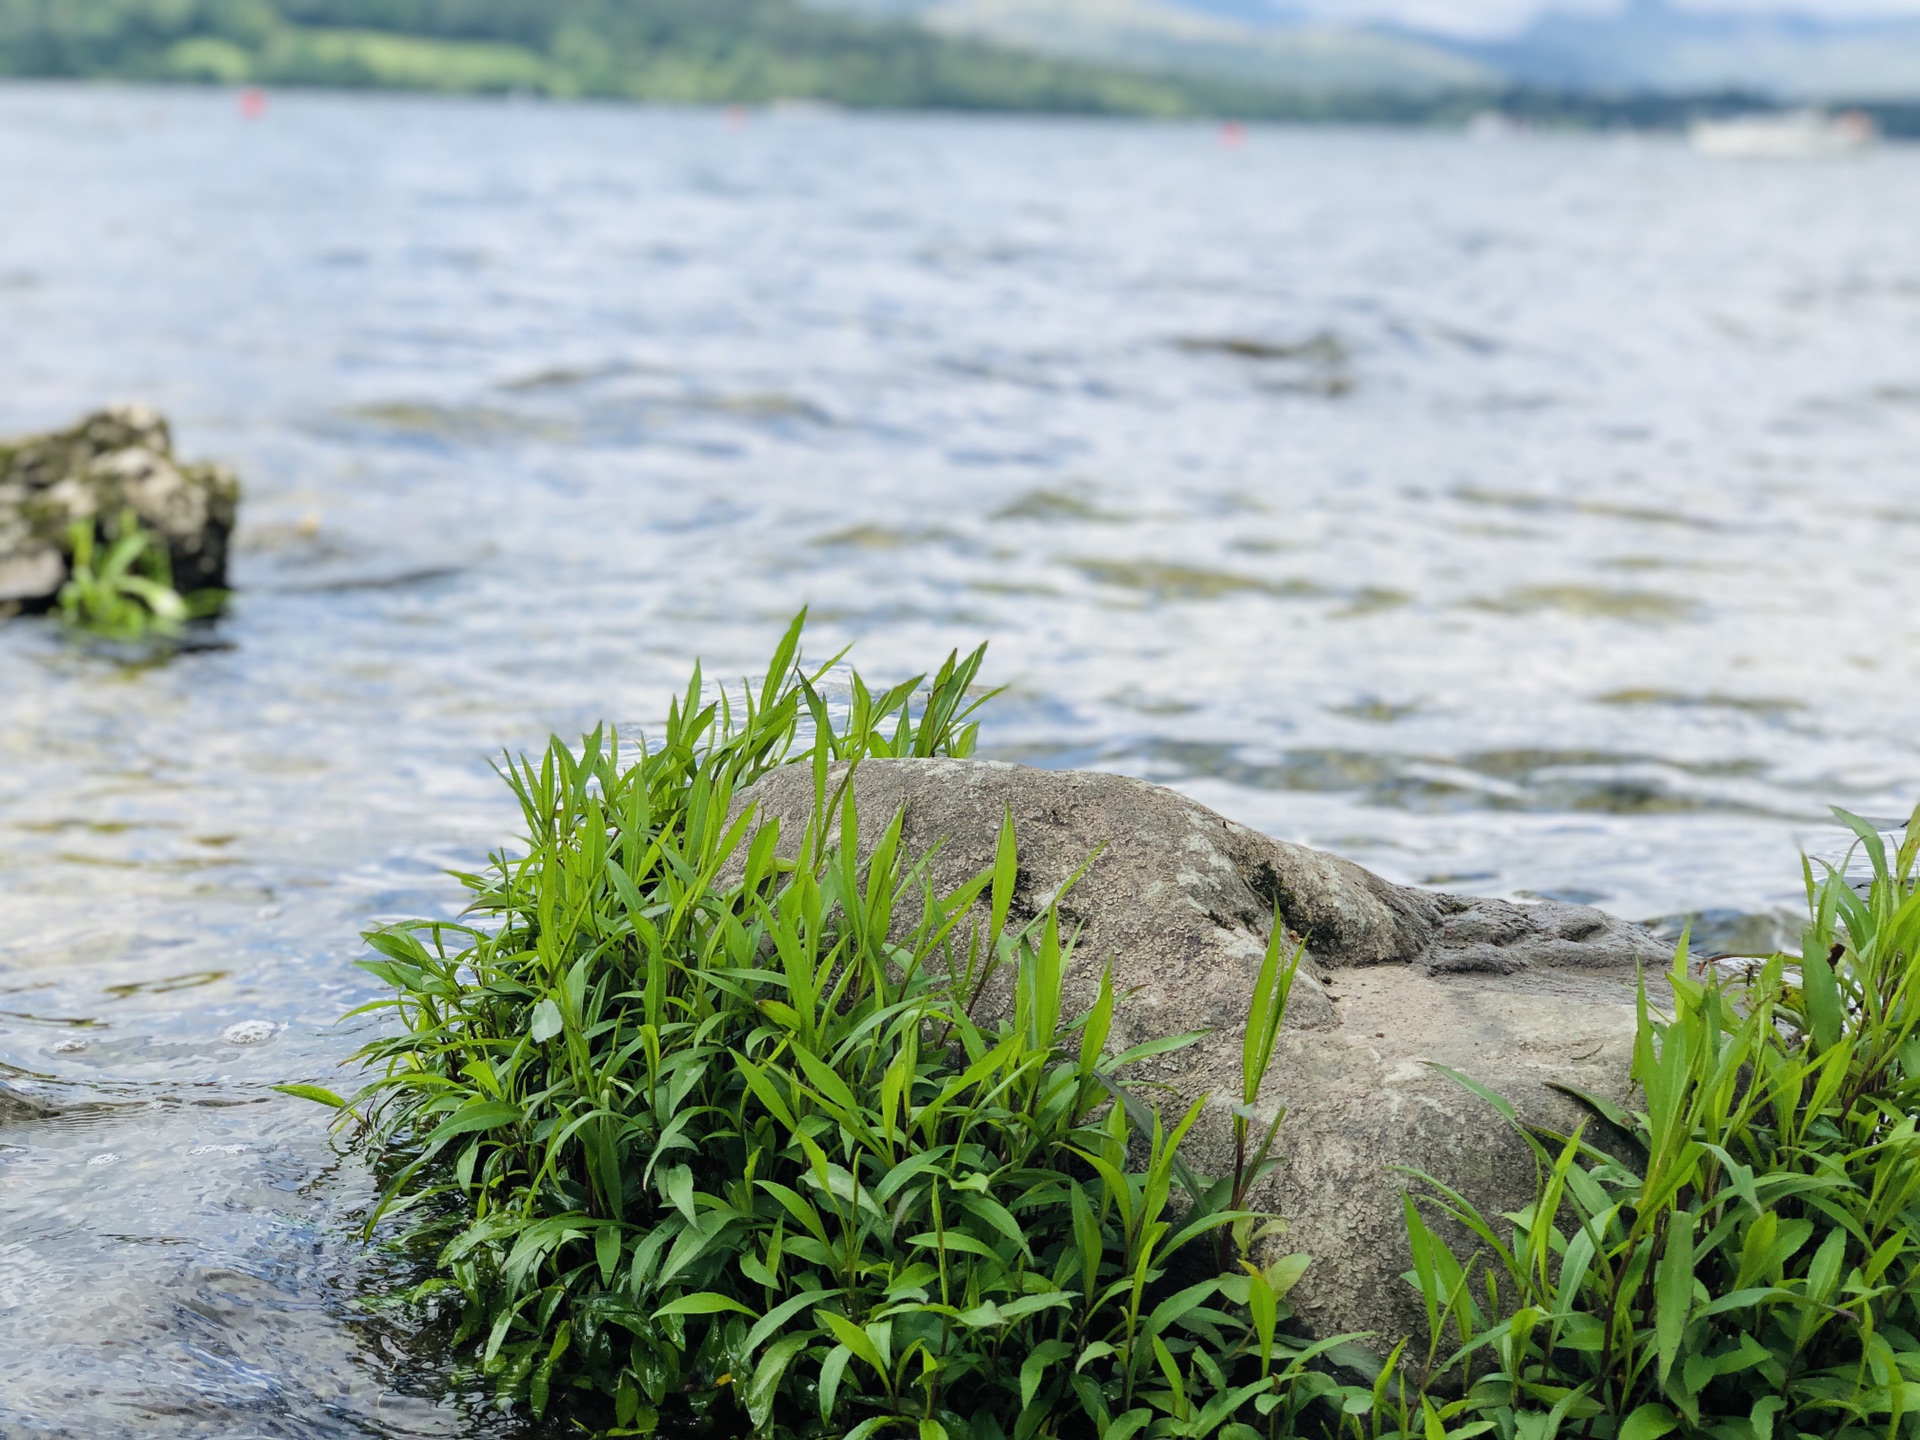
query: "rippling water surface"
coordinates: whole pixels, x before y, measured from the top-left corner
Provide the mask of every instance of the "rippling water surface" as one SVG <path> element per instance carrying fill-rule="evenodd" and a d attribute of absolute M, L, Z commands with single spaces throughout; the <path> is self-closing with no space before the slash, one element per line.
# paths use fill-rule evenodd
<path fill-rule="evenodd" d="M 455 904 L 442 873 L 509 837 L 515 817 L 486 757 L 606 718 L 645 725 L 700 655 L 718 674 L 751 671 L 799 604 L 812 603 L 820 650 L 857 639 L 863 669 L 892 679 L 984 637 L 1005 683 L 985 749 L 1042 765 L 1110 767 L 1174 784 L 1235 817 L 1414 882 L 1589 900 L 1640 919 L 1708 911 L 1710 933 L 1752 938 L 1796 898 L 1798 847 L 1833 848 L 1828 805 L 1902 815 L 1920 783 L 1920 152 L 1801 167 L 1712 163 L 1665 142 L 1256 129 L 1234 150 L 1200 127 L 883 117 L 755 116 L 380 99 L 278 97 L 264 123 L 242 124 L 226 95 L 30 87 L 0 90 L 0 432 L 60 425 L 107 398 L 146 398 L 174 415 L 182 449 L 236 464 L 248 483 L 228 649 L 134 670 L 71 649 L 41 622 L 0 625 L 0 1078 L 57 1113 L 0 1127 L 0 1433 L 10 1436 L 479 1435 L 462 1401 L 351 1305 L 372 1277 L 351 1229 L 369 1183 L 276 1081 L 325 1080 L 361 1035 L 332 1021 L 372 989 L 352 964 L 366 922 Z"/>

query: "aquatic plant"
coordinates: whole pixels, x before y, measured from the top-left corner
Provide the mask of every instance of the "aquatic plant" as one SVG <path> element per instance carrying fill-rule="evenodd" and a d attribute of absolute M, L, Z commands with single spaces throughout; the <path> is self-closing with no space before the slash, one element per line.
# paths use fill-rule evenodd
<path fill-rule="evenodd" d="M 310 1085 L 283 1088 L 339 1109 L 384 1182 L 370 1227 L 430 1258 L 408 1301 L 449 1314 L 455 1347 L 503 1399 L 602 1433 L 707 1435 L 1415 1440 L 1696 1440 L 1915 1440 L 1920 1410 L 1920 813 L 1896 851 L 1855 820 L 1875 873 L 1865 894 L 1809 867 L 1806 951 L 1730 978 L 1675 957 L 1667 1017 L 1640 986 L 1634 1110 L 1587 1096 L 1595 1121 L 1569 1137 L 1529 1131 L 1505 1100 L 1456 1075 L 1522 1130 L 1538 1162 L 1538 1195 L 1522 1212 L 1490 1217 L 1435 1177 L 1410 1174 L 1404 1215 L 1428 1336 L 1380 1361 L 1342 1337 L 1313 1342 L 1291 1325 L 1286 1299 L 1310 1258 L 1280 1253 L 1281 1222 L 1250 1204 L 1276 1133 L 1252 1120 L 1299 960 L 1277 923 L 1248 1013 L 1231 1176 L 1196 1178 L 1179 1155 L 1200 1106 L 1162 1115 L 1131 1067 L 1196 1039 L 1178 1035 L 1110 1055 L 1111 978 L 1088 1013 L 1068 1015 L 1061 996 L 1075 946 L 1057 907 L 1013 923 L 1019 837 L 1004 824 L 994 865 L 952 894 L 936 893 L 894 815 L 862 857 L 850 770 L 869 757 L 967 755 L 975 744 L 982 651 L 878 694 L 854 674 L 838 706 L 798 658 L 803 615 L 785 637 L 762 685 L 708 700 L 698 669 L 655 740 L 629 754 L 609 731 L 503 767 L 526 822 L 526 848 L 462 879 L 473 899 L 462 922 L 416 920 L 372 931 L 368 969 L 392 990 L 364 1010 L 399 1022 L 358 1054 L 373 1075 L 350 1101 Z M 757 823 L 740 792 L 788 763 L 811 767 L 815 817 L 797 837 Z M 995 970 L 1011 974 L 1012 1014 L 988 1019 L 973 1004 Z"/>
<path fill-rule="evenodd" d="M 1875 828 L 1846 814 L 1873 867 L 1867 894 L 1858 894 L 1841 869 L 1805 872 L 1810 914 L 1800 958 L 1777 955 L 1738 978 L 1691 971 L 1684 941 L 1668 978 L 1674 1013 L 1658 1017 L 1642 984 L 1633 1074 L 1642 1108 L 1630 1111 L 1589 1096 L 1596 1128 L 1558 1141 L 1530 1133 L 1542 1177 L 1536 1202 L 1518 1214 L 1491 1218 L 1430 1176 L 1406 1203 L 1415 1277 L 1426 1303 L 1432 1339 L 1423 1378 L 1443 1377 L 1469 1388 L 1462 1414 L 1506 1437 L 1546 1440 L 1557 1434 L 1642 1440 L 1671 1435 L 1729 1440 L 1846 1440 L 1920 1435 L 1920 885 L 1920 811 L 1892 856 Z M 1460 1259 L 1427 1222 L 1429 1213 L 1452 1219 L 1477 1240 L 1477 1252 Z M 1511 1106 L 1460 1076 L 1512 1119 Z"/>
<path fill-rule="evenodd" d="M 1336 1346 L 1289 1339 L 1285 1298 L 1307 1257 L 1251 1258 L 1276 1222 L 1241 1205 L 1273 1139 L 1241 1118 L 1239 1172 L 1208 1184 L 1187 1172 L 1178 1151 L 1201 1106 L 1163 1116 L 1129 1068 L 1199 1038 L 1177 1035 L 1110 1056 L 1111 981 L 1088 1014 L 1064 1014 L 1061 988 L 1074 948 L 1054 906 L 1018 927 L 1010 919 L 1019 843 L 1008 822 L 993 867 L 954 894 L 935 894 L 894 817 L 862 861 L 848 766 L 872 756 L 966 755 L 973 748 L 981 651 L 877 695 L 856 675 L 837 714 L 821 695 L 825 669 L 799 666 L 797 620 L 759 687 L 707 702 L 698 670 L 654 742 L 629 755 L 608 732 L 504 767 L 527 826 L 527 848 L 467 877 L 471 922 L 413 921 L 373 931 L 368 969 L 394 991 L 366 1008 L 400 1023 L 359 1054 L 375 1076 L 350 1102 L 311 1087 L 287 1087 L 355 1115 L 386 1179 L 377 1212 L 438 1256 L 413 1300 L 451 1305 L 463 1346 L 503 1397 L 618 1433 L 965 1436 L 1290 1434 L 1302 1409 L 1346 1392 L 1311 1364 Z M 811 765 L 817 818 L 798 837 L 756 825 L 739 792 L 775 765 Z M 1255 1100 L 1298 961 L 1276 925 L 1248 1025 L 1246 1101 Z M 1013 1014 L 982 1020 L 973 1003 L 999 968 L 1013 977 Z"/>
<path fill-rule="evenodd" d="M 174 588 L 171 562 L 165 542 L 144 528 L 133 511 L 125 509 L 111 526 L 111 541 L 101 555 L 92 521 L 76 521 L 69 527 L 70 577 L 57 595 L 62 620 L 76 629 L 107 640 L 135 641 L 154 636 L 177 636 L 190 620 L 212 616 L 223 606 L 226 593 L 214 590 L 185 596 Z"/>

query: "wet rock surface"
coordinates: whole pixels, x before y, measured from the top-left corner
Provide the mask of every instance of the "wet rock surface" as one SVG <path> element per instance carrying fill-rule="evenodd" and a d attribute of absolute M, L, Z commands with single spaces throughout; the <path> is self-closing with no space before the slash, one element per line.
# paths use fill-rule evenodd
<path fill-rule="evenodd" d="M 0 1084 L 0 1126 L 44 1118 L 49 1112 L 45 1107 L 19 1094 L 3 1084 Z"/>
<path fill-rule="evenodd" d="M 66 431 L 0 441 L 0 614 L 48 609 L 68 575 L 70 524 L 84 520 L 103 528 L 127 508 L 168 546 L 176 588 L 184 592 L 225 587 L 228 550 L 240 493 L 233 473 L 217 465 L 183 463 L 175 457 L 168 423 L 159 414 L 143 406 L 123 406 L 96 413 Z"/>
<path fill-rule="evenodd" d="M 1440 1068 L 1459 1070 L 1506 1097 L 1529 1123 L 1567 1131 L 1586 1113 L 1556 1086 L 1624 1099 L 1634 1026 L 1634 981 L 1640 967 L 1665 965 L 1671 951 L 1648 932 L 1588 907 L 1458 897 L 1397 886 L 1348 861 L 1251 831 L 1170 790 L 1126 777 L 972 761 L 866 761 L 854 777 L 864 847 L 901 811 L 908 854 L 930 852 L 934 887 L 950 891 L 992 865 L 1002 815 L 1012 813 L 1021 848 L 1014 915 L 1035 915 L 1083 865 L 1060 910 L 1080 934 L 1068 986 L 1069 1007 L 1090 1006 L 1107 963 L 1125 1000 L 1115 1016 L 1113 1048 L 1198 1029 L 1211 1032 L 1200 1044 L 1142 1067 L 1183 1101 L 1211 1096 L 1188 1147 L 1195 1169 L 1218 1176 L 1232 1169 L 1231 1108 L 1239 1099 L 1240 1047 L 1247 1002 L 1276 916 L 1308 949 L 1260 1105 L 1286 1107 L 1277 1170 L 1252 1197 L 1286 1216 L 1291 1230 L 1278 1244 L 1315 1257 L 1293 1299 L 1305 1320 L 1321 1334 L 1368 1330 L 1391 1340 L 1424 1331 L 1418 1299 L 1400 1278 L 1410 1265 L 1400 1204 L 1408 1168 L 1457 1187 L 1489 1213 L 1518 1208 L 1533 1195 L 1533 1154 L 1497 1114 Z M 781 849 L 791 853 L 813 805 L 812 774 L 798 767 L 769 775 L 737 801 L 782 824 Z M 1005 1012 L 1011 991 L 1002 983 L 982 1003 Z"/>

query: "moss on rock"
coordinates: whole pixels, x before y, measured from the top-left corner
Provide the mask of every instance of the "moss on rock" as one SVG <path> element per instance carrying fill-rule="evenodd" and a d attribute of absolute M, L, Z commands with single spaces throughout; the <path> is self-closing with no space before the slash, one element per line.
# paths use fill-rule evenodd
<path fill-rule="evenodd" d="M 146 406 L 128 405 L 97 412 L 67 430 L 0 443 L 0 612 L 47 610 L 68 577 L 71 558 L 70 529 L 75 521 L 92 522 L 103 540 L 105 523 L 128 509 L 167 546 L 176 586 L 183 591 L 225 588 L 228 552 L 241 489 L 233 472 L 214 464 L 184 464 L 175 457 L 167 420 Z"/>

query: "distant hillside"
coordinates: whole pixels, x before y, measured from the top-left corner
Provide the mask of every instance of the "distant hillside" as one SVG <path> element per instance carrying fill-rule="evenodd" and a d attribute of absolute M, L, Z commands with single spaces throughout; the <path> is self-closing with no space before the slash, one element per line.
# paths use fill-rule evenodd
<path fill-rule="evenodd" d="M 1026 51 L 1121 66 L 1221 77 L 1299 92 L 1419 96 L 1490 87 L 1502 83 L 1498 70 L 1483 61 L 1421 38 L 1350 27 L 1278 23 L 1260 0 L 810 0 L 818 8 L 885 18 L 910 18 L 938 33 L 987 41 Z"/>
<path fill-rule="evenodd" d="M 827 100 L 852 105 L 1161 114 L 1291 114 L 1289 97 L 1230 79 L 1166 76 L 1023 53 L 910 25 L 825 13 L 787 0 L 0 0 L 0 74 L 543 93 L 696 102 L 757 102 L 786 98 Z"/>
<path fill-rule="evenodd" d="M 1307 24 L 1259 0 L 0 0 L 0 75 L 375 87 L 729 103 L 803 99 L 864 106 L 1456 123 L 1490 105 L 1555 126 L 1673 126 L 1700 112 L 1747 106 L 1768 96 L 1889 101 L 1873 108 L 1888 129 L 1911 134 L 1920 124 L 1920 22 L 1866 26 L 1682 12 L 1645 0 L 1614 17 L 1551 15 L 1512 41 L 1474 46 L 1411 33 Z"/>
<path fill-rule="evenodd" d="M 1513 40 L 1462 48 L 1462 52 L 1524 84 L 1570 89 L 1680 93 L 1740 88 L 1787 98 L 1834 100 L 1907 99 L 1920 96 L 1920 20 L 1835 22 L 1787 13 L 1751 14 L 1682 10 L 1658 0 L 1637 0 L 1611 16 L 1550 12 Z"/>
<path fill-rule="evenodd" d="M 1786 99 L 1899 101 L 1920 98 L 1920 20 L 1868 22 L 1823 20 L 1783 13 L 1761 14 L 1681 9 L 1663 0 L 1628 0 L 1613 12 L 1551 9 L 1517 37 L 1485 43 L 1384 26 L 1340 26 L 1304 21 L 1299 10 L 1272 0 L 809 0 L 817 5 L 914 20 L 943 33 L 970 35 L 1045 53 L 1320 91 L 1418 96 L 1470 89 L 1504 88 L 1591 95 L 1742 93 Z"/>

